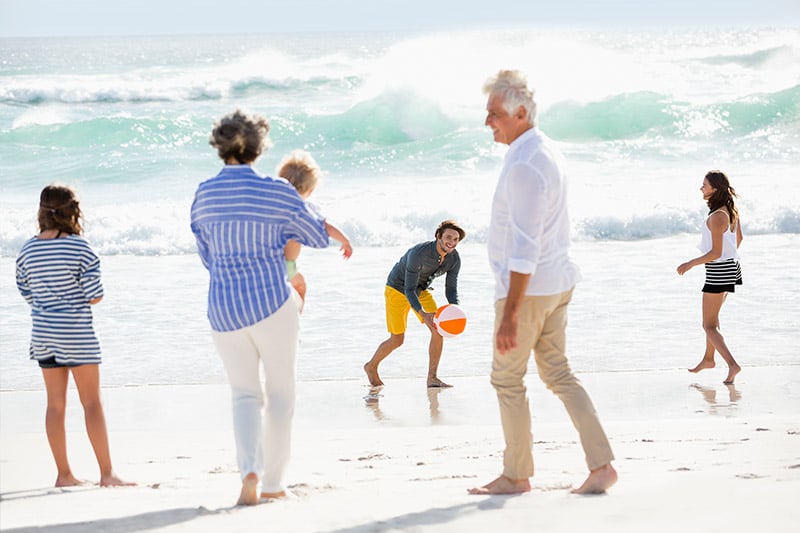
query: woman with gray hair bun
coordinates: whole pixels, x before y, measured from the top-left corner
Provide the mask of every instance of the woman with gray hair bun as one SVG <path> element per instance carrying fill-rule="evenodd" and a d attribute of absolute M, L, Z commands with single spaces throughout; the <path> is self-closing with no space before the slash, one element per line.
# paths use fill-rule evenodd
<path fill-rule="evenodd" d="M 191 210 L 191 226 L 202 263 L 209 271 L 208 315 L 216 348 L 223 362 L 232 392 L 233 426 L 242 485 L 238 505 L 255 505 L 262 499 L 286 497 L 283 475 L 290 457 L 290 433 L 295 401 L 295 363 L 299 329 L 299 298 L 288 282 L 283 250 L 289 240 L 320 249 L 328 245 L 325 219 L 310 209 L 288 181 L 259 174 L 252 166 L 268 145 L 269 122 L 264 118 L 237 110 L 215 122 L 210 141 L 225 165 L 217 175 L 199 185 Z M 259 366 L 263 367 L 264 383 L 259 379 Z"/>

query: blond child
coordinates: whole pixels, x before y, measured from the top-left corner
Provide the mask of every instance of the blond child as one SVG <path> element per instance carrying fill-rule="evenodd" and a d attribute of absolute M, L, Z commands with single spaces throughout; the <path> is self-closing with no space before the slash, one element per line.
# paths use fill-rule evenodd
<path fill-rule="evenodd" d="M 286 179 L 294 186 L 301 198 L 307 200 L 315 189 L 321 176 L 320 167 L 309 153 L 303 150 L 293 150 L 280 164 L 277 171 L 278 176 Z M 298 272 L 296 262 L 300 252 L 301 245 L 295 241 L 289 241 L 285 247 L 284 253 L 289 281 L 304 302 L 307 288 L 305 280 L 302 274 Z M 340 249 L 344 258 L 349 259 L 353 251 L 349 239 L 343 231 L 335 225 L 326 220 L 325 227 L 328 234 L 331 238 L 341 243 Z"/>

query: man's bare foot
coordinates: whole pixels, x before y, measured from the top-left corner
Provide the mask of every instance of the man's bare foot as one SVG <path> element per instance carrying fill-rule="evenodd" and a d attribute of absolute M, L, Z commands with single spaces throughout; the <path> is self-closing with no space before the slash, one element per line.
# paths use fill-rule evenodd
<path fill-rule="evenodd" d="M 574 494 L 599 494 L 603 493 L 609 488 L 616 483 L 618 477 L 617 473 L 610 463 L 591 471 L 588 477 L 580 487 L 571 491 Z"/>
<path fill-rule="evenodd" d="M 725 381 L 723 381 L 723 384 L 728 385 L 732 385 L 734 382 L 735 376 L 741 371 L 741 367 L 737 364 L 735 364 L 731 366 L 730 365 L 728 375 Z"/>
<path fill-rule="evenodd" d="M 76 486 L 87 485 L 89 482 L 75 478 L 70 472 L 70 474 L 58 477 L 55 483 L 55 487 L 63 487 Z"/>
<path fill-rule="evenodd" d="M 137 486 L 135 482 L 130 482 L 121 480 L 113 471 L 110 475 L 101 476 L 100 480 L 99 485 L 103 487 L 133 486 Z"/>
<path fill-rule="evenodd" d="M 370 383 L 373 387 L 380 386 L 384 385 L 379 376 L 376 368 L 372 367 L 368 361 L 363 367 L 366 374 Z"/>
<path fill-rule="evenodd" d="M 529 479 L 524 479 L 514 480 L 502 475 L 491 482 L 481 487 L 467 489 L 469 494 L 478 495 L 491 495 L 514 494 L 519 494 L 531 491 Z"/>
<path fill-rule="evenodd" d="M 689 372 L 693 373 L 697 373 L 702 370 L 706 369 L 715 368 L 715 362 L 713 359 L 709 360 L 710 359 L 703 358 L 697 366 L 693 368 L 688 370 Z"/>
<path fill-rule="evenodd" d="M 435 377 L 427 379 L 427 387 L 432 388 L 449 388 L 453 386 L 442 381 L 439 378 Z"/>
<path fill-rule="evenodd" d="M 254 473 L 250 472 L 242 481 L 242 486 L 239 498 L 236 505 L 256 505 L 259 501 L 257 489 L 258 481 L 258 476 Z"/>

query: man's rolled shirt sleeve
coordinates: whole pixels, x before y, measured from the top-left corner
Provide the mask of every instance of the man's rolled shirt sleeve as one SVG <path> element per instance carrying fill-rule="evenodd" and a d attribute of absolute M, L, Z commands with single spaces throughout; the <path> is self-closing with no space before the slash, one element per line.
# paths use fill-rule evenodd
<path fill-rule="evenodd" d="M 510 209 L 510 246 L 508 264 L 509 270 L 517 273 L 534 275 L 542 253 L 542 237 L 546 212 L 547 185 L 543 175 L 532 165 L 525 163 L 517 163 L 509 169 L 506 192 Z"/>

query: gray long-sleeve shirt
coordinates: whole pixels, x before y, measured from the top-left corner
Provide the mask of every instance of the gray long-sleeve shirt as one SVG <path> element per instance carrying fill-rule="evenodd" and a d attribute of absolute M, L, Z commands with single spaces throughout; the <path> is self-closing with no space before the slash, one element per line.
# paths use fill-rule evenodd
<path fill-rule="evenodd" d="M 458 252 L 454 250 L 446 255 L 440 265 L 439 260 L 440 256 L 436 248 L 436 241 L 430 241 L 415 245 L 406 252 L 394 266 L 387 279 L 387 285 L 405 294 L 412 308 L 419 313 L 423 310 L 418 295 L 423 290 L 428 289 L 435 278 L 446 274 L 445 287 L 445 293 L 448 303 L 458 304 L 457 280 L 461 264 Z"/>

